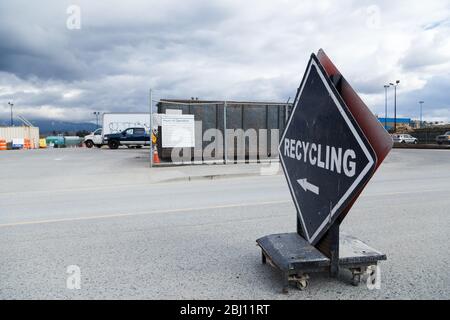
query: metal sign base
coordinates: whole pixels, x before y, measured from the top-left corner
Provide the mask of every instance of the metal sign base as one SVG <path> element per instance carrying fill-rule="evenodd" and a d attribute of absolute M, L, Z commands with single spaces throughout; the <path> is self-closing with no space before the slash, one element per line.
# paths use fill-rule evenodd
<path fill-rule="evenodd" d="M 327 273 L 336 278 L 340 269 L 349 269 L 352 274 L 352 284 L 356 286 L 360 283 L 362 277 L 370 266 L 376 266 L 380 260 L 386 260 L 386 255 L 372 248 L 356 238 L 344 233 L 338 233 L 339 242 L 338 251 L 338 259 L 331 259 L 315 247 L 310 244 L 297 233 L 270 235 L 257 240 L 257 243 L 260 247 L 262 251 L 262 260 L 263 264 L 269 263 L 273 267 L 281 272 L 283 279 L 283 293 L 288 293 L 289 286 L 290 282 L 294 282 L 298 289 L 302 290 L 306 289 L 309 283 L 309 273 Z M 330 232 L 336 232 L 336 230 Z"/>

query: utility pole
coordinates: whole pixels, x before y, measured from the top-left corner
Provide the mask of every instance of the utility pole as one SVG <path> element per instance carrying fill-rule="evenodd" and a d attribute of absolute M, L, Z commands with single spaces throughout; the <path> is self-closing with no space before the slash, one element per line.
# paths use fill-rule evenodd
<path fill-rule="evenodd" d="M 152 90 L 150 87 L 149 94 L 149 106 L 150 110 L 149 111 L 150 117 L 149 121 L 150 129 L 149 127 L 150 141 L 150 168 L 154 167 L 153 166 L 153 141 L 152 143 L 153 128 L 152 105 L 153 96 L 152 91 Z"/>
<path fill-rule="evenodd" d="M 92 113 L 96 116 L 96 127 L 98 130 L 99 126 L 99 123 L 98 118 L 100 114 L 101 113 L 96 111 Z"/>
<path fill-rule="evenodd" d="M 422 128 L 422 122 L 423 124 L 422 117 L 422 109 L 424 102 L 425 101 L 419 101 L 420 107 L 420 128 Z"/>
<path fill-rule="evenodd" d="M 390 86 L 391 85 L 384 85 L 385 91 L 385 122 L 384 120 L 385 126 L 385 130 L 389 130 L 387 128 L 387 116 L 388 118 L 387 111 L 387 91 Z"/>
<path fill-rule="evenodd" d="M 14 104 L 10 102 L 8 102 L 8 104 L 10 107 L 10 124 L 12 128 L 13 125 L 13 108 Z"/>
<path fill-rule="evenodd" d="M 223 115 L 224 119 L 224 134 L 223 132 L 224 140 L 224 163 L 227 164 L 228 164 L 227 150 L 228 149 L 227 132 L 227 101 L 224 101 L 224 109 L 223 107 L 224 113 Z"/>
<path fill-rule="evenodd" d="M 394 86 L 394 133 L 396 133 L 397 123 L 397 95 L 396 97 L 397 86 L 399 85 L 400 81 L 401 80 L 396 80 L 395 85 L 394 83 L 390 83 L 391 86 Z"/>

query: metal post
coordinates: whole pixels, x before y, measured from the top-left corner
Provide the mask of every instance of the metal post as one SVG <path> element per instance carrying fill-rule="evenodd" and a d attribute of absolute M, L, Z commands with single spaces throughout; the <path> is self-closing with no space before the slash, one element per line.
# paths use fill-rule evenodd
<path fill-rule="evenodd" d="M 422 109 L 424 101 L 419 101 L 420 107 L 420 126 L 418 127 L 422 128 L 422 122 L 423 124 L 422 117 Z"/>
<path fill-rule="evenodd" d="M 394 132 L 396 133 L 397 124 L 397 120 L 396 105 L 396 91 L 397 87 L 395 84 L 394 89 Z"/>
<path fill-rule="evenodd" d="M 329 235 L 331 239 L 330 246 L 330 273 L 331 277 L 337 278 L 339 273 L 339 236 L 340 238 L 339 224 L 340 223 L 336 222 L 330 227 Z"/>
<path fill-rule="evenodd" d="M 337 277 L 339 272 L 339 258 L 340 254 L 339 253 L 340 223 L 341 222 L 337 221 L 332 224 L 329 230 L 315 247 L 330 259 L 330 275 L 333 277 Z M 299 221 L 296 226 L 299 233 Z"/>
<path fill-rule="evenodd" d="M 12 128 L 13 125 L 13 111 L 12 111 L 14 104 L 10 102 L 7 103 L 10 105 L 10 111 L 11 109 L 10 114 L 10 122 Z"/>
<path fill-rule="evenodd" d="M 395 83 L 390 83 L 391 86 L 394 86 L 394 133 L 396 133 L 397 121 L 397 111 L 396 113 L 397 103 L 396 91 L 398 84 L 399 86 L 400 80 L 396 80 Z"/>
<path fill-rule="evenodd" d="M 153 146 L 152 137 L 153 131 L 152 106 L 153 99 L 152 98 L 152 90 L 150 87 L 149 94 L 149 99 L 150 99 L 149 103 L 150 113 L 149 111 L 150 117 L 150 126 L 149 130 L 150 138 L 150 168 L 154 167 L 153 166 Z"/>
<path fill-rule="evenodd" d="M 96 116 L 96 127 L 98 130 L 99 127 L 98 118 L 100 114 L 101 113 L 96 111 L 92 113 Z"/>
<path fill-rule="evenodd" d="M 388 85 L 386 85 L 384 86 L 385 90 L 385 122 L 384 120 L 385 124 L 385 130 L 389 130 L 387 128 L 387 116 L 388 118 L 387 111 L 387 90 L 390 86 Z"/>
<path fill-rule="evenodd" d="M 227 154 L 228 147 L 227 138 L 227 101 L 224 101 L 224 115 L 223 113 L 224 121 L 224 159 L 224 163 L 226 164 L 228 163 Z"/>

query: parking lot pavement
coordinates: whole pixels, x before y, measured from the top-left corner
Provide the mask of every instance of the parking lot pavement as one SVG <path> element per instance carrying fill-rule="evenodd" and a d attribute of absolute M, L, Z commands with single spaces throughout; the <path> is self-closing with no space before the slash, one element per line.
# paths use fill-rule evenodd
<path fill-rule="evenodd" d="M 450 208 L 450 152 L 437 150 L 393 150 L 352 210 L 343 225 L 343 231 L 358 237 L 387 254 L 388 260 L 381 264 L 381 290 L 370 290 L 364 285 L 356 288 L 349 285 L 350 274 L 342 272 L 338 281 L 322 275 L 312 275 L 308 291 L 291 290 L 288 295 L 281 294 L 280 276 L 260 261 L 260 253 L 255 244 L 256 238 L 274 233 L 295 231 L 295 211 L 283 176 L 245 176 L 241 178 L 157 183 L 151 180 L 145 150 L 108 150 L 62 149 L 25 152 L 8 152 L 0 155 L 0 271 L 0 299 L 29 298 L 60 298 L 77 299 L 81 298 L 210 299 L 362 299 L 424 298 L 450 299 L 449 246 Z M 78 265 L 81 271 L 81 290 L 71 290 L 66 287 L 68 265 Z"/>
<path fill-rule="evenodd" d="M 259 164 L 211 165 L 198 165 L 167 167 L 156 167 L 150 170 L 149 149 L 125 149 L 111 150 L 107 148 L 97 149 L 46 149 L 27 151 L 7 151 L 2 153 L 0 159 L 2 166 L 2 182 L 0 186 L 0 193 L 11 192 L 70 189 L 144 185 L 155 183 L 173 181 L 184 181 L 228 177 L 258 175 L 269 175 L 280 174 L 281 170 L 276 161 L 274 166 L 267 162 Z"/>

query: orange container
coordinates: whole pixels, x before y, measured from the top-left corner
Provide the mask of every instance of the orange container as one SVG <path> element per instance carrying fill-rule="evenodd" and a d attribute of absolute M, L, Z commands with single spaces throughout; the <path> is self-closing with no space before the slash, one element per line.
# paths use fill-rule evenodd
<path fill-rule="evenodd" d="M 0 151 L 5 150 L 7 150 L 7 144 L 5 139 L 0 139 Z"/>
<path fill-rule="evenodd" d="M 31 149 L 30 140 L 31 139 L 25 138 L 24 141 L 24 149 L 29 150 L 27 149 Z"/>

